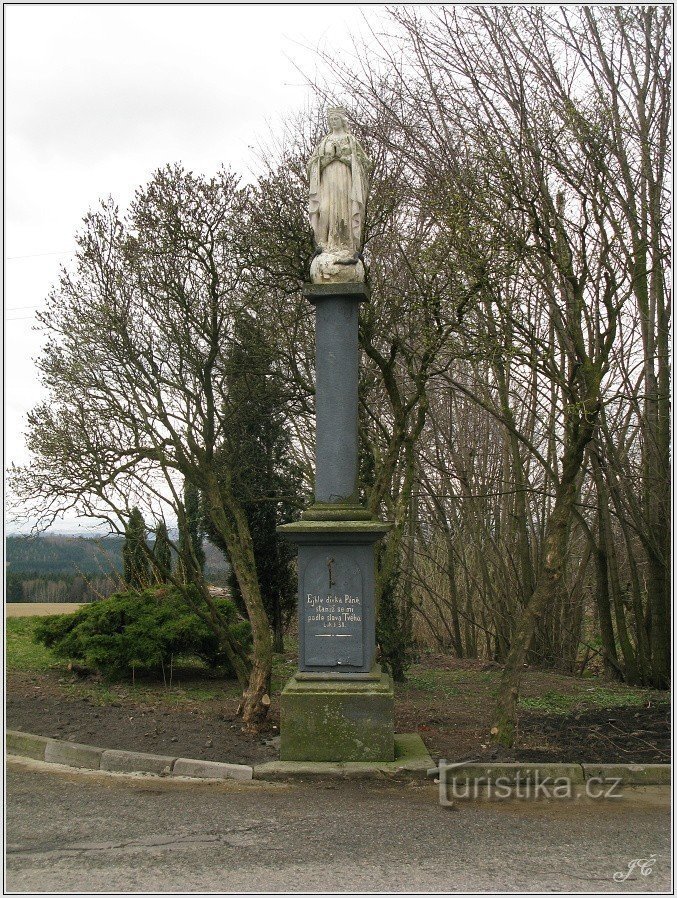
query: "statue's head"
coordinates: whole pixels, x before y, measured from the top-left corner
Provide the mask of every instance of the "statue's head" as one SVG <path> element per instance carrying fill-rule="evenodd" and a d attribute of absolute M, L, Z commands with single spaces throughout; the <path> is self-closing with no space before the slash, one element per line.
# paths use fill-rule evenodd
<path fill-rule="evenodd" d="M 343 107 L 333 107 L 328 110 L 327 114 L 327 118 L 330 131 L 335 132 L 348 131 L 348 124 L 346 112 Z"/>

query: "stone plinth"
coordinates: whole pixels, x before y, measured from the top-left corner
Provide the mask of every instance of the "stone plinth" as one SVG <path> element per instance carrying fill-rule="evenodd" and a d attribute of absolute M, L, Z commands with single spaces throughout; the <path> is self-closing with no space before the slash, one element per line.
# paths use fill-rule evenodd
<path fill-rule="evenodd" d="M 329 674 L 325 676 L 300 673 L 290 679 L 281 695 L 281 734 L 280 757 L 281 761 L 392 761 L 394 757 L 394 700 L 392 680 L 376 666 L 370 674 Z"/>

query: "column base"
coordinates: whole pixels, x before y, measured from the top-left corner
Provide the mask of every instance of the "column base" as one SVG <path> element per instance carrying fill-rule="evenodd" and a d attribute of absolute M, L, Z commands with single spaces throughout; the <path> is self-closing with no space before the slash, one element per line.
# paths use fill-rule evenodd
<path fill-rule="evenodd" d="M 317 679 L 291 677 L 281 694 L 281 734 L 280 757 L 281 761 L 394 761 L 394 696 L 392 680 L 376 666 L 368 679 L 356 679 L 349 676 Z"/>
<path fill-rule="evenodd" d="M 301 518 L 305 521 L 332 521 L 336 522 L 371 521 L 378 520 L 365 507 L 356 503 L 325 503 L 315 502 L 303 512 Z"/>

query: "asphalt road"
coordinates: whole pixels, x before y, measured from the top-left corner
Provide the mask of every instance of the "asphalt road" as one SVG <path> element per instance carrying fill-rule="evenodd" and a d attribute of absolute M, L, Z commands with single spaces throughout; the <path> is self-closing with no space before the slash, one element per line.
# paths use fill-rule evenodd
<path fill-rule="evenodd" d="M 433 784 L 304 783 L 300 784 L 211 784 L 52 771 L 37 762 L 10 761 L 7 768 L 6 891 L 60 891 L 93 892 L 387 891 L 392 892 L 434 891 L 668 891 L 670 887 L 668 790 L 648 787 L 618 801 L 520 801 L 461 804 L 453 809 L 439 806 Z M 613 880 L 614 872 L 626 872 L 632 860 L 656 855 L 651 874 L 643 877 L 637 868 L 623 884 Z"/>

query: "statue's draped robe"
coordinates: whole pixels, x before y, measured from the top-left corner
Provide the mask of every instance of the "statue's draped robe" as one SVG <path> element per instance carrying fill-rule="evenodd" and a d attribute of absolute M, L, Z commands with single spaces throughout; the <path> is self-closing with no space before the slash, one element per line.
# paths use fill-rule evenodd
<path fill-rule="evenodd" d="M 309 212 L 316 243 L 325 252 L 347 251 L 352 255 L 360 250 L 367 190 L 366 158 L 353 134 L 329 134 L 322 140 L 314 152 L 308 164 L 310 187 Z M 349 165 L 335 157 L 335 147 L 342 148 L 351 161 Z M 324 168 L 320 160 L 325 158 L 333 158 Z"/>

